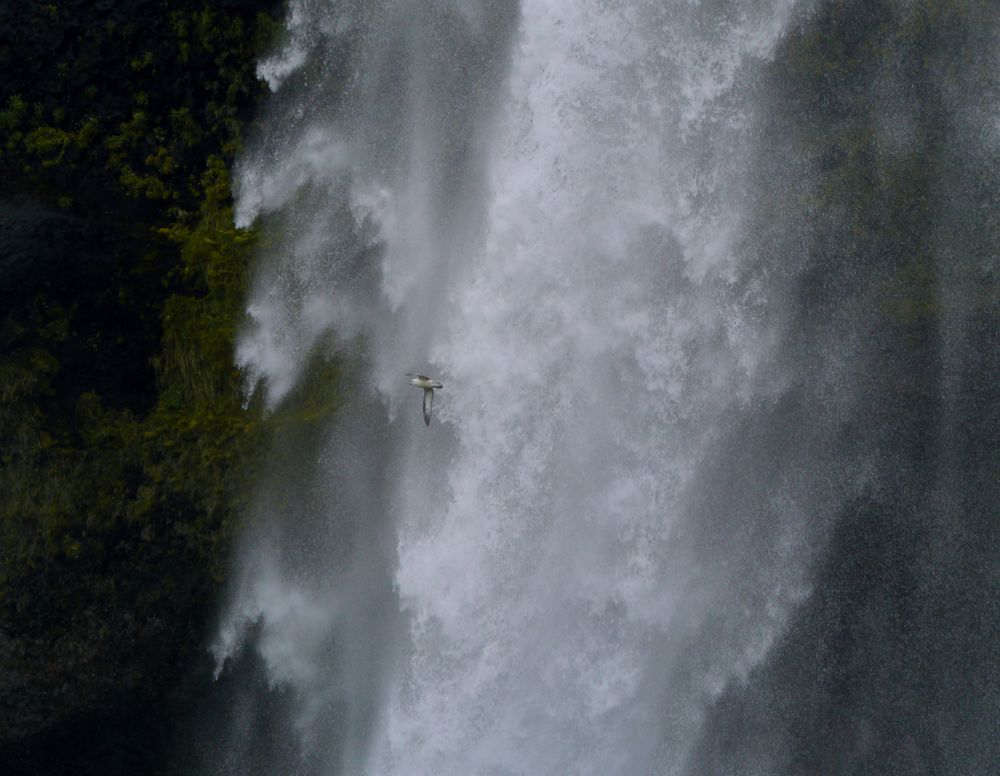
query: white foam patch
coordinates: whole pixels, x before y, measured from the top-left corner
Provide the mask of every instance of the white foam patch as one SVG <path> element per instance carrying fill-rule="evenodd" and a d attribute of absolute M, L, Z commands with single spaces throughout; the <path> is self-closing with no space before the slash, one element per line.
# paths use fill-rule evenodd
<path fill-rule="evenodd" d="M 328 185 L 350 168 L 350 155 L 346 144 L 323 127 L 311 127 L 292 145 L 286 149 L 281 160 L 268 160 L 264 163 L 244 165 L 234 185 L 237 197 L 235 216 L 236 225 L 242 228 L 250 226 L 259 215 L 280 210 L 286 206 L 309 185 Z"/>

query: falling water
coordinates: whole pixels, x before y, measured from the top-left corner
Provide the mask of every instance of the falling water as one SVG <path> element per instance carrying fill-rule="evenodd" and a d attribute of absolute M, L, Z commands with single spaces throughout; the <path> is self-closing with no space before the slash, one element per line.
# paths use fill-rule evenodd
<path fill-rule="evenodd" d="M 811 590 L 812 571 L 845 508 L 884 486 L 879 444 L 845 438 L 844 429 L 866 409 L 866 324 L 878 307 L 804 307 L 796 295 L 815 277 L 818 228 L 802 142 L 774 125 L 775 90 L 768 74 L 780 47 L 814 10 L 792 0 L 693 3 L 688 0 L 439 0 L 432 2 L 291 0 L 286 41 L 259 69 L 275 93 L 237 172 L 237 221 L 261 223 L 267 236 L 237 356 L 258 396 L 278 411 L 336 363 L 338 412 L 329 429 L 280 433 L 241 550 L 215 650 L 221 667 L 251 653 L 265 684 L 245 687 L 217 762 L 217 772 L 446 775 L 688 773 L 695 767 L 711 709 L 761 665 Z M 404 373 L 423 370 L 444 382 L 428 429 Z"/>

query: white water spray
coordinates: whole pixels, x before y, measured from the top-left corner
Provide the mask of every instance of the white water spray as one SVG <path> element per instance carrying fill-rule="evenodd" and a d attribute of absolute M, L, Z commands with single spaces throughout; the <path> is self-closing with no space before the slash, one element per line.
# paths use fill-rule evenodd
<path fill-rule="evenodd" d="M 744 256 L 753 252 L 745 230 L 757 76 L 791 13 L 792 0 L 753 2 L 506 2 L 293 2 L 286 48 L 260 68 L 277 92 L 264 134 L 243 160 L 237 188 L 240 224 L 262 217 L 272 238 L 248 307 L 252 325 L 240 342 L 239 360 L 273 407 L 288 398 L 312 361 L 340 354 L 365 364 L 326 443 L 290 454 L 303 460 L 265 482 L 217 649 L 220 659 L 235 655 L 256 621 L 254 643 L 274 684 L 293 693 L 285 725 L 296 746 L 287 772 L 363 774 L 629 774 L 682 772 L 707 703 L 761 660 L 805 586 L 804 577 L 822 488 L 789 477 L 766 489 L 750 484 L 773 475 L 773 462 L 754 459 L 748 417 L 778 394 L 784 379 Z M 425 370 L 444 381 L 429 431 L 403 373 Z"/>

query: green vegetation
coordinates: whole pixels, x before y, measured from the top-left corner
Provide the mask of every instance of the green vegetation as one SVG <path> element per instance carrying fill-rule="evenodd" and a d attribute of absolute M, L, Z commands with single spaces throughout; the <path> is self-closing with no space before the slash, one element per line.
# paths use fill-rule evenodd
<path fill-rule="evenodd" d="M 227 553 L 249 494 L 263 443 L 275 425 L 311 422 L 335 410 L 333 399 L 313 397 L 304 409 L 266 419 L 255 405 L 245 408 L 233 355 L 257 232 L 233 227 L 229 167 L 264 88 L 253 73 L 258 55 L 274 40 L 281 8 L 276 3 L 235 0 L 224 5 L 133 0 L 90 4 L 25 4 L 0 31 L 0 217 L 9 226 L 0 237 L 0 522 L 0 665 L 25 685 L 10 721 L 0 723 L 0 746 L 39 735 L 62 720 L 121 702 L 122 692 L 154 700 L 167 692 L 203 648 L 205 622 L 223 579 Z"/>

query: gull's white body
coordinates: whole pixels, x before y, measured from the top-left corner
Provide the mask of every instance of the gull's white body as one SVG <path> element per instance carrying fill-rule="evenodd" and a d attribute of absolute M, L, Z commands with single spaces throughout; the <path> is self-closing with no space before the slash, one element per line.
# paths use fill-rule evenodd
<path fill-rule="evenodd" d="M 429 426 L 431 417 L 433 402 L 434 390 L 443 388 L 443 384 L 424 375 L 412 373 L 407 373 L 410 378 L 409 383 L 424 390 L 423 405 L 423 415 L 426 425 Z"/>

